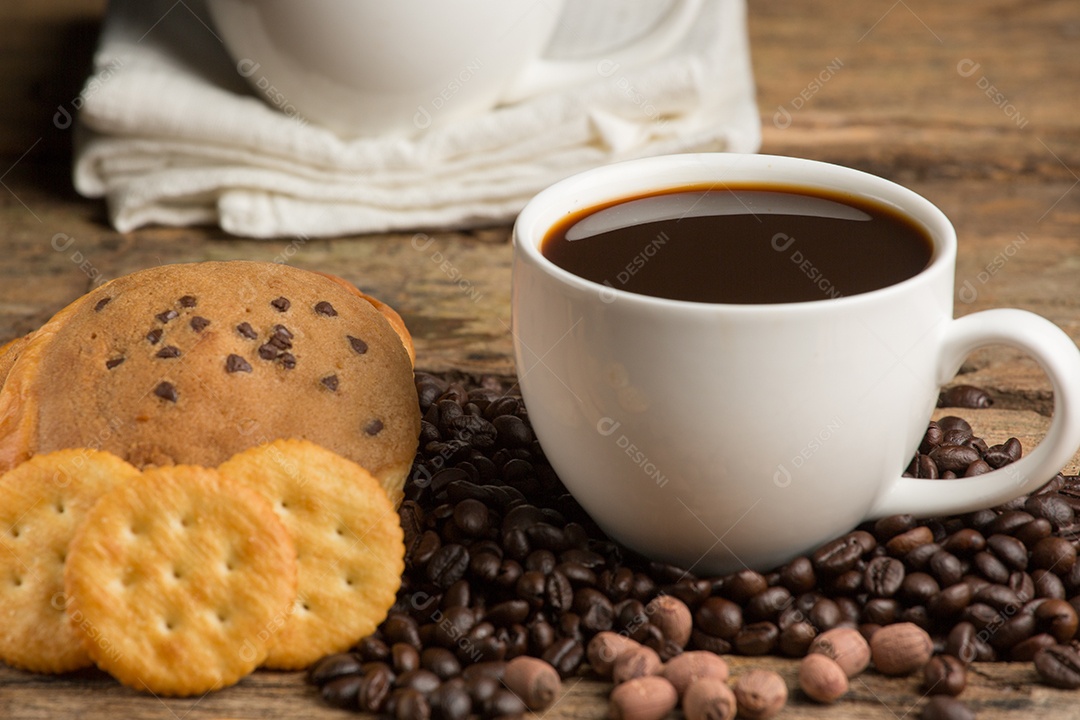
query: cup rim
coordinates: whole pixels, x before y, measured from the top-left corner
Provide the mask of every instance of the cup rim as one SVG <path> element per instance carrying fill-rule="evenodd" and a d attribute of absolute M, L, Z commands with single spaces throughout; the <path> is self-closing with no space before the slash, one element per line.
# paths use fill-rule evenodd
<path fill-rule="evenodd" d="M 523 259 L 562 284 L 615 301 L 658 309 L 671 308 L 684 312 L 769 313 L 779 309 L 786 313 L 819 311 L 823 307 L 838 309 L 892 298 L 940 273 L 950 273 L 955 261 L 957 242 L 954 226 L 942 210 L 920 194 L 891 180 L 846 166 L 798 157 L 762 154 L 713 152 L 664 155 L 622 161 L 592 168 L 553 183 L 530 199 L 515 220 L 511 237 L 516 262 Z M 636 293 L 589 280 L 558 266 L 541 253 L 540 244 L 554 222 L 568 214 L 604 203 L 691 185 L 697 187 L 714 181 L 722 188 L 725 179 L 740 183 L 776 183 L 788 187 L 824 190 L 851 194 L 898 210 L 920 225 L 927 233 L 933 244 L 930 261 L 919 272 L 899 282 L 857 294 L 797 302 L 743 304 L 680 300 Z M 835 180 L 837 184 L 809 179 L 792 179 L 788 173 L 816 172 Z M 717 178 L 715 171 L 736 171 L 737 177 Z M 748 162 L 755 168 L 753 175 L 739 171 Z M 622 191 L 608 189 L 622 181 Z"/>

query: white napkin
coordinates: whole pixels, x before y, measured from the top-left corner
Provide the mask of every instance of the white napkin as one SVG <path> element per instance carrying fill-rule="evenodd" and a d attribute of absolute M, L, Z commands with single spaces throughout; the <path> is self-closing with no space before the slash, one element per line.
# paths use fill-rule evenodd
<path fill-rule="evenodd" d="M 673 55 L 637 71 L 615 68 L 606 79 L 496 109 L 480 116 L 433 128 L 414 137 L 374 137 L 345 141 L 329 131 L 273 109 L 252 92 L 217 39 L 198 0 L 112 0 L 104 24 L 94 70 L 81 95 L 74 169 L 74 186 L 85 196 L 106 198 L 112 223 L 122 233 L 147 224 L 181 225 L 217 224 L 230 233 L 248 237 L 323 236 L 384 231 L 464 228 L 509 222 L 533 194 L 559 179 L 594 166 L 634 157 L 691 151 L 756 152 L 761 138 L 750 66 L 744 0 L 707 0 L 698 22 Z"/>

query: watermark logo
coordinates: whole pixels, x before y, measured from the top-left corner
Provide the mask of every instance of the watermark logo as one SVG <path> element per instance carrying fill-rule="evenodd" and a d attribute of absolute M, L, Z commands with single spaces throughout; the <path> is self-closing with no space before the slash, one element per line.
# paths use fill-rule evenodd
<path fill-rule="evenodd" d="M 236 65 L 237 73 L 251 82 L 261 93 L 269 104 L 301 125 L 307 125 L 308 121 L 288 99 L 285 93 L 271 82 L 265 75 L 257 74 L 261 68 L 261 64 L 249 58 L 242 58 Z"/>
<path fill-rule="evenodd" d="M 89 77 L 82 90 L 77 96 L 70 101 L 71 108 L 76 111 L 82 108 L 86 101 L 101 89 L 123 65 L 121 58 L 114 58 L 106 65 Z M 72 113 L 63 105 L 59 105 L 53 119 L 54 126 L 62 130 L 68 129 L 73 123 Z"/>
<path fill-rule="evenodd" d="M 471 281 L 466 278 L 458 267 L 438 249 L 433 249 L 428 256 L 428 259 L 439 268 L 442 273 L 456 285 L 463 294 L 476 304 L 483 298 L 483 293 L 478 290 Z M 419 252 L 426 254 L 436 240 L 425 233 L 415 233 L 411 240 L 412 247 Z"/>
<path fill-rule="evenodd" d="M 793 249 L 788 257 L 800 270 L 823 294 L 825 298 L 834 299 L 844 296 L 840 292 L 818 267 L 798 249 Z M 796 238 L 781 232 L 774 235 L 771 241 L 772 248 L 777 252 L 785 253 L 795 244 Z"/>
<path fill-rule="evenodd" d="M 974 276 L 974 282 L 970 279 L 965 279 L 957 291 L 958 299 L 965 304 L 971 304 L 979 298 L 979 288 L 987 283 L 1004 268 L 1009 261 L 1029 239 L 1026 233 L 1021 232 L 988 263 Z"/>
<path fill-rule="evenodd" d="M 831 61 L 802 89 L 786 104 L 779 105 L 773 116 L 773 125 L 782 130 L 788 128 L 793 122 L 793 112 L 797 112 L 803 108 L 809 100 L 821 91 L 824 87 L 844 66 L 843 61 L 837 57 Z"/>
<path fill-rule="evenodd" d="M 480 59 L 473 57 L 426 105 L 418 105 L 416 112 L 413 117 L 413 124 L 417 129 L 425 130 L 432 124 L 433 114 L 441 111 L 452 98 L 460 92 L 481 70 L 484 66 Z M 427 110 L 430 105 L 431 111 Z"/>
<path fill-rule="evenodd" d="M 819 451 L 823 448 L 826 444 L 844 425 L 842 418 L 834 415 L 817 433 L 810 438 L 802 448 L 791 458 L 787 464 L 781 463 L 774 472 L 773 483 L 780 488 L 785 488 L 791 486 L 793 479 L 793 473 L 787 468 L 788 463 L 795 471 L 799 469 Z"/>
<path fill-rule="evenodd" d="M 649 458 L 644 451 L 635 444 L 624 434 L 620 433 L 614 442 L 630 459 L 639 468 L 649 477 L 654 480 L 657 487 L 663 487 L 668 483 L 668 479 Z M 611 437 L 621 428 L 621 422 L 609 417 L 602 417 L 596 424 L 596 429 L 599 434 L 606 437 Z"/>
<path fill-rule="evenodd" d="M 977 88 L 981 90 L 990 100 L 992 104 L 1002 110 L 1006 117 L 1012 120 L 1018 128 L 1022 129 L 1027 126 L 1028 120 L 1008 99 L 1002 91 L 998 88 L 984 75 L 980 73 L 975 82 Z M 976 75 L 981 68 L 980 64 L 969 58 L 964 58 L 959 61 L 956 66 L 957 73 L 964 78 L 970 78 Z"/>

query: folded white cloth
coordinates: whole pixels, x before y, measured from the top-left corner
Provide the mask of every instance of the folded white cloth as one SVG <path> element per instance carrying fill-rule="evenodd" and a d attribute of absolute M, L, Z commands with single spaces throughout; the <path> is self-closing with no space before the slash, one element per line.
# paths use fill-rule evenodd
<path fill-rule="evenodd" d="M 690 151 L 756 152 L 761 138 L 750 65 L 743 0 L 707 0 L 698 22 L 674 54 L 638 71 L 616 69 L 605 79 L 499 108 L 477 117 L 433 128 L 414 137 L 373 137 L 345 141 L 329 131 L 273 109 L 250 90 L 209 27 L 203 7 L 193 0 L 112 0 L 104 23 L 94 71 L 81 94 L 74 168 L 74 184 L 82 195 L 106 198 L 112 223 L 121 232 L 154 223 L 168 225 L 217 224 L 230 233 L 249 237 L 320 236 L 399 230 L 463 228 L 509 222 L 534 193 L 560 179 L 593 166 L 635 157 Z"/>

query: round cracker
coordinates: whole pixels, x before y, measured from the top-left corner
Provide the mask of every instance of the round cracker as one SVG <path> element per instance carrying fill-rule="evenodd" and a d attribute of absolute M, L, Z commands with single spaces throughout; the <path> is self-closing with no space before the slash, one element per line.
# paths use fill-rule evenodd
<path fill-rule="evenodd" d="M 68 449 L 34 457 L 0 476 L 0 604 L 5 609 L 0 629 L 0 658 L 9 665 L 37 672 L 63 673 L 91 665 L 92 661 L 84 645 L 82 631 L 70 622 L 66 613 L 63 574 L 69 544 L 79 525 L 99 498 L 118 484 L 135 480 L 140 474 L 136 468 L 110 453 L 87 449 Z"/>
<path fill-rule="evenodd" d="M 104 495 L 92 509 L 71 543 L 64 576 L 70 617 L 86 631 L 91 658 L 125 685 L 156 694 L 178 696 L 204 693 L 236 682 L 263 662 L 274 630 L 292 606 L 296 588 L 295 550 L 287 532 L 269 504 L 250 489 L 224 481 L 214 469 L 183 465 L 147 469 L 140 479 Z"/>
<path fill-rule="evenodd" d="M 295 608 L 274 638 L 265 666 L 278 669 L 301 669 L 327 654 L 346 650 L 378 627 L 395 601 L 404 567 L 403 534 L 398 516 L 379 481 L 360 465 L 306 440 L 279 440 L 239 453 L 218 468 L 223 477 L 244 482 L 269 500 L 286 526 L 297 548 L 299 583 Z"/>

